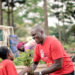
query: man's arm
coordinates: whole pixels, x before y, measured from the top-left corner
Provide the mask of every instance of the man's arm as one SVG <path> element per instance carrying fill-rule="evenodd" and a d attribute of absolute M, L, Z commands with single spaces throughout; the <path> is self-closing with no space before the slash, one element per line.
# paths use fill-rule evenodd
<path fill-rule="evenodd" d="M 38 62 L 34 62 L 32 66 L 33 67 L 27 67 L 21 71 L 18 75 L 25 75 L 25 73 L 27 73 L 28 71 L 28 74 L 27 75 L 34 75 L 29 72 L 32 72 L 36 69 L 36 68 L 38 64 Z"/>
<path fill-rule="evenodd" d="M 42 75 L 44 75 L 52 73 L 62 68 L 62 58 L 57 59 L 55 60 L 53 65 L 42 71 L 41 72 Z M 39 72 L 34 72 L 34 75 L 39 75 Z"/>
<path fill-rule="evenodd" d="M 39 62 L 33 62 L 32 69 L 31 71 L 26 74 L 28 75 L 34 75 L 34 70 L 36 69 Z"/>
<path fill-rule="evenodd" d="M 43 75 L 47 74 L 52 73 L 62 68 L 62 58 L 57 59 L 55 60 L 53 65 L 42 71 L 42 75 Z"/>
<path fill-rule="evenodd" d="M 32 69 L 33 70 L 35 70 L 36 69 L 39 62 L 33 62 Z"/>

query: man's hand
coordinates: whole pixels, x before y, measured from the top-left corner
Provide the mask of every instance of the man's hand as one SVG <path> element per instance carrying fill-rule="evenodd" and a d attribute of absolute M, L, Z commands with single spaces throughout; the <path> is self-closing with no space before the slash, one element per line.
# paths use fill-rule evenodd
<path fill-rule="evenodd" d="M 35 73 L 30 74 L 32 73 L 28 73 L 27 75 L 39 75 L 39 72 L 33 72 Z"/>
<path fill-rule="evenodd" d="M 28 72 L 27 71 L 27 75 L 34 75 L 34 74 L 38 75 L 39 75 L 39 71 L 38 74 L 36 72 L 34 73 L 34 71 L 36 68 L 38 64 L 38 62 L 33 62 L 32 68 L 33 69 Z"/>
<path fill-rule="evenodd" d="M 34 72 L 34 75 L 40 75 L 39 72 Z M 47 75 L 49 74 L 44 74 Z"/>
<path fill-rule="evenodd" d="M 39 75 L 39 72 L 34 72 L 34 75 Z"/>

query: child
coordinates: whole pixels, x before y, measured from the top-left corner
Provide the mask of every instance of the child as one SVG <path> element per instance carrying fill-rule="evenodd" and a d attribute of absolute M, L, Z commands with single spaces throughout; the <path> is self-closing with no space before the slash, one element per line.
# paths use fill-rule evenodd
<path fill-rule="evenodd" d="M 14 58 L 14 56 L 12 52 L 11 53 L 11 49 L 10 51 L 7 47 L 3 46 L 4 47 L 0 47 L 0 58 L 4 59 L 3 60 L 0 64 L 0 75 L 18 75 L 17 71 L 16 70 L 15 66 L 12 61 Z M 19 73 L 19 75 L 23 75 L 30 70 L 31 70 L 31 69 L 27 67 Z"/>

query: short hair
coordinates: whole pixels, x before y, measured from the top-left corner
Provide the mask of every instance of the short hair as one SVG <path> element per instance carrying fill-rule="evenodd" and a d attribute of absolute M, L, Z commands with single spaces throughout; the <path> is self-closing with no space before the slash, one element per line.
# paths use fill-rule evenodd
<path fill-rule="evenodd" d="M 5 46 L 1 46 L 0 49 L 0 58 L 5 59 L 7 59 L 7 54 L 11 51 Z"/>
<path fill-rule="evenodd" d="M 38 25 L 37 25 L 33 27 L 32 30 L 35 29 L 37 30 L 35 31 L 43 31 L 44 33 L 44 28 L 42 26 Z"/>

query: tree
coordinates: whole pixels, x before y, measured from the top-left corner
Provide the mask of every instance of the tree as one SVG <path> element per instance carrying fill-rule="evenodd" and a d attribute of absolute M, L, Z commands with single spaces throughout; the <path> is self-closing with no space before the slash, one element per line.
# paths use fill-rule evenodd
<path fill-rule="evenodd" d="M 2 10 L 2 0 L 0 0 L 0 26 L 2 24 L 1 21 L 2 23 L 1 19 L 2 15 L 1 17 L 2 13 L 1 10 L 2 12 L 1 8 Z"/>
<path fill-rule="evenodd" d="M 44 10 L 44 17 L 45 25 L 44 26 L 45 32 L 48 36 L 49 32 L 48 25 L 48 21 L 47 8 L 47 0 L 43 0 L 44 2 L 44 6 L 43 4 Z"/>
<path fill-rule="evenodd" d="M 2 2 L 6 0 L 0 0 L 0 25 L 3 25 L 3 17 L 2 6 Z"/>
<path fill-rule="evenodd" d="M 74 26 L 70 26 L 72 27 L 70 28 L 68 33 L 69 33 L 73 36 L 75 36 L 75 25 L 72 25 Z"/>
<path fill-rule="evenodd" d="M 12 1 L 7 0 L 3 0 L 6 4 L 5 3 L 5 8 L 7 5 L 8 9 L 7 11 L 6 11 L 8 15 L 8 19 L 7 22 L 9 26 L 12 25 L 10 26 L 14 26 L 14 19 L 13 8 L 15 7 L 15 3 L 24 4 L 26 0 L 10 0 Z M 11 15 L 12 13 L 12 17 Z M 12 19 L 12 20 L 11 21 L 11 19 Z"/>
<path fill-rule="evenodd" d="M 73 0 L 69 1 L 71 0 L 55 0 L 54 4 L 52 4 L 52 10 L 55 10 L 53 12 L 54 16 L 55 14 L 58 19 L 60 23 L 61 22 L 63 26 L 63 34 L 64 44 L 66 41 L 66 34 L 65 25 L 70 25 L 71 24 L 72 26 L 74 18 L 75 17 L 74 12 L 74 5 Z M 58 1 L 58 5 L 57 3 Z M 64 10 L 64 8 L 65 8 L 65 9 Z M 72 21 L 72 19 L 73 19 L 73 20 Z"/>

